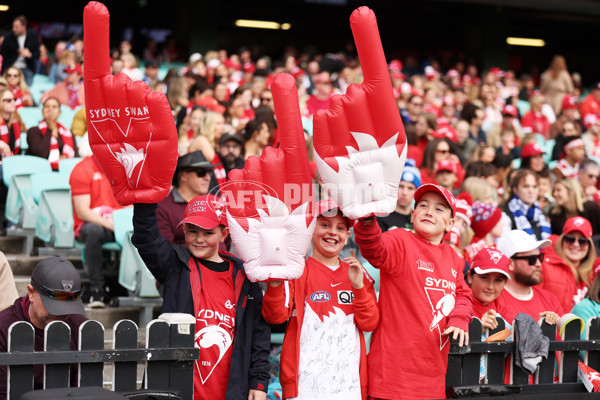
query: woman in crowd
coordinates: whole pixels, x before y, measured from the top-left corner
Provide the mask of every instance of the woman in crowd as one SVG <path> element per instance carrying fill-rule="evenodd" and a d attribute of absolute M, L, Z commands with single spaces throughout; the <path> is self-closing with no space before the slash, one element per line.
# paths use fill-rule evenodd
<path fill-rule="evenodd" d="M 15 97 L 9 89 L 0 89 L 0 97 L 2 100 L 2 111 L 3 117 L 0 121 L 0 152 L 2 157 L 8 157 L 14 154 L 18 154 L 20 150 L 20 139 L 21 133 L 25 128 L 16 111 Z"/>
<path fill-rule="evenodd" d="M 30 107 L 34 106 L 34 102 L 32 97 L 29 91 L 29 87 L 25 81 L 22 71 L 16 67 L 11 67 L 6 70 L 4 77 L 9 84 L 9 88 L 13 94 L 15 98 L 16 104 L 16 109 L 26 107 Z"/>
<path fill-rule="evenodd" d="M 189 115 L 184 118 L 184 121 L 179 128 L 179 154 L 183 155 L 188 153 L 188 149 L 191 143 L 196 137 L 200 135 L 200 124 L 203 114 L 204 116 L 204 111 L 201 107 L 196 107 L 191 111 Z"/>
<path fill-rule="evenodd" d="M 528 143 L 523 146 L 521 153 L 521 168 L 532 170 L 534 172 L 538 173 L 548 169 L 543 157 L 544 152 L 537 143 Z"/>
<path fill-rule="evenodd" d="M 562 179 L 555 182 L 554 186 L 553 195 L 555 205 L 549 212 L 552 234 L 559 235 L 563 231 L 563 227 L 568 218 L 579 216 L 586 218 L 592 225 L 592 230 L 594 234 L 600 234 L 600 205 L 592 200 L 586 201 L 584 196 L 582 187 L 578 181 L 573 179 Z"/>
<path fill-rule="evenodd" d="M 435 180 L 435 167 L 438 162 L 444 160 L 449 160 L 455 163 L 457 167 L 457 172 L 456 174 L 458 178 L 457 187 L 461 184 L 465 176 L 465 172 L 461 164 L 455 148 L 452 142 L 446 138 L 432 139 L 426 146 L 423 158 L 423 162 L 420 169 L 422 183 L 437 183 Z"/>
<path fill-rule="evenodd" d="M 485 180 L 481 178 L 473 176 L 469 176 L 471 177 L 466 178 L 460 188 L 459 192 L 466 192 L 470 194 L 473 202 L 478 201 L 485 204 L 491 204 L 496 205 L 494 198 L 493 189 L 491 185 Z"/>
<path fill-rule="evenodd" d="M 189 152 L 200 150 L 202 151 L 206 159 L 210 162 L 214 158 L 216 146 L 221 136 L 223 135 L 225 127 L 225 117 L 220 113 L 212 111 L 206 111 L 200 120 L 199 130 L 200 134 L 195 137 L 189 146 Z"/>
<path fill-rule="evenodd" d="M 78 156 L 72 133 L 68 129 L 58 122 L 58 118 L 60 115 L 60 104 L 57 98 L 50 97 L 44 102 L 42 110 L 43 119 L 38 126 L 30 128 L 27 133 L 27 139 L 28 145 L 27 154 L 48 159 L 51 165 L 53 170 L 57 171 L 59 160 L 65 158 L 72 158 Z"/>
<path fill-rule="evenodd" d="M 591 239 L 592 229 L 590 222 L 582 217 L 575 217 L 567 220 L 560 236 L 551 235 L 552 245 L 544 249 L 544 258 L 542 264 L 542 287 L 552 292 L 558 297 L 563 310 L 569 310 L 583 298 L 591 282 L 594 261 L 598 257 Z"/>
<path fill-rule="evenodd" d="M 541 75 L 540 90 L 546 97 L 547 102 L 552 108 L 556 115 L 560 114 L 563 97 L 567 94 L 572 94 L 574 91 L 573 81 L 568 71 L 565 59 L 562 55 L 555 55 L 548 69 Z"/>
<path fill-rule="evenodd" d="M 268 145 L 271 138 L 271 132 L 268 124 L 263 121 L 254 119 L 248 122 L 243 132 L 243 136 L 245 141 L 244 148 L 245 159 L 253 155 L 260 156 L 265 147 Z"/>
<path fill-rule="evenodd" d="M 549 223 L 538 204 L 539 189 L 537 176 L 533 171 L 525 169 L 520 169 L 513 176 L 510 183 L 510 188 L 509 199 L 507 203 L 503 208 L 503 214 L 502 218 L 505 232 L 516 229 L 522 230 L 533 236 L 538 240 L 547 239 L 551 233 L 551 228 Z"/>

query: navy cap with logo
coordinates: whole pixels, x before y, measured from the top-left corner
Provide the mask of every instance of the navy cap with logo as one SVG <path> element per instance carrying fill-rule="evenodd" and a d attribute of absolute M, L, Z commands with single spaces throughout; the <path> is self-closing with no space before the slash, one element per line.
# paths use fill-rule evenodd
<path fill-rule="evenodd" d="M 81 300 L 82 289 L 80 275 L 72 263 L 67 259 L 60 257 L 49 257 L 39 262 L 32 273 L 31 280 L 31 285 L 39 294 L 45 309 L 51 315 L 85 314 L 84 306 Z"/>

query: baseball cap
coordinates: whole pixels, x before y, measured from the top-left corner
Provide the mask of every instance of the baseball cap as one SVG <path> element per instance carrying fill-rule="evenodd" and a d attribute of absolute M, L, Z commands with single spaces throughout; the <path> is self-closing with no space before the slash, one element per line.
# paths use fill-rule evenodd
<path fill-rule="evenodd" d="M 504 106 L 502 111 L 502 115 L 509 115 L 513 117 L 517 117 L 518 115 L 518 111 L 516 107 L 510 104 L 508 104 Z"/>
<path fill-rule="evenodd" d="M 414 197 L 415 204 L 417 204 L 420 199 L 425 193 L 432 192 L 442 195 L 450 207 L 452 212 L 452 216 L 454 216 L 456 207 L 456 200 L 452 193 L 443 187 L 435 184 L 429 183 L 420 186 L 416 191 Z"/>
<path fill-rule="evenodd" d="M 234 141 L 243 146 L 244 142 L 242 138 L 237 134 L 233 132 L 227 132 L 222 135 L 219 140 L 218 144 L 221 145 L 230 140 Z"/>
<path fill-rule="evenodd" d="M 496 249 L 487 247 L 480 250 L 474 257 L 471 263 L 471 270 L 478 274 L 485 274 L 495 272 L 505 275 L 509 280 L 510 278 L 509 269 L 510 261 L 506 256 Z"/>
<path fill-rule="evenodd" d="M 510 258 L 517 253 L 526 252 L 537 249 L 541 249 L 550 245 L 551 241 L 547 239 L 537 241 L 535 238 L 522 230 L 510 230 L 512 231 L 505 232 L 499 239 L 497 243 L 496 248 L 505 255 Z"/>
<path fill-rule="evenodd" d="M 221 199 L 211 194 L 198 196 L 189 201 L 185 209 L 183 220 L 178 224 L 177 228 L 187 223 L 192 224 L 204 229 L 212 229 L 220 225 L 227 226 L 227 221 L 224 202 Z"/>
<path fill-rule="evenodd" d="M 50 315 L 64 315 L 75 314 L 84 315 L 85 311 L 81 298 L 82 289 L 81 284 L 81 279 L 79 273 L 70 261 L 62 257 L 57 257 L 53 256 L 44 259 L 37 264 L 31 276 L 31 285 L 39 294 L 45 309 Z"/>
<path fill-rule="evenodd" d="M 456 143 L 458 140 L 458 135 L 455 130 L 455 129 L 450 126 L 443 126 L 436 130 L 431 132 L 431 134 L 433 137 L 441 139 L 442 138 L 446 138 L 450 140 L 451 142 Z"/>
<path fill-rule="evenodd" d="M 68 73 L 73 73 L 75 72 L 79 74 L 82 74 L 82 69 L 80 65 L 76 63 L 77 64 L 69 65 L 65 70 L 65 72 Z"/>
<path fill-rule="evenodd" d="M 587 114 L 583 119 L 583 124 L 586 129 L 589 129 L 591 125 L 598 121 L 599 119 L 598 115 L 596 114 Z"/>
<path fill-rule="evenodd" d="M 448 171 L 456 174 L 457 172 L 457 168 L 455 163 L 449 160 L 445 159 L 436 163 L 435 171 L 434 173 L 436 174 L 443 171 Z"/>
<path fill-rule="evenodd" d="M 577 109 L 578 105 L 578 98 L 575 96 L 568 94 L 563 97 L 561 110 L 570 109 Z"/>
<path fill-rule="evenodd" d="M 539 156 L 537 155 L 545 154 L 545 153 L 540 147 L 537 143 L 528 143 L 523 146 L 521 154 L 521 158 Z"/>
<path fill-rule="evenodd" d="M 346 219 L 347 225 L 349 230 L 354 224 L 356 221 L 345 216 L 344 216 L 337 203 L 331 199 L 326 200 L 322 200 L 317 203 L 317 216 L 333 217 L 339 213 Z"/>
<path fill-rule="evenodd" d="M 567 219 L 563 227 L 562 234 L 568 234 L 574 232 L 579 232 L 586 238 L 591 238 L 593 233 L 591 223 L 585 218 L 577 216 L 579 217 L 574 217 Z"/>

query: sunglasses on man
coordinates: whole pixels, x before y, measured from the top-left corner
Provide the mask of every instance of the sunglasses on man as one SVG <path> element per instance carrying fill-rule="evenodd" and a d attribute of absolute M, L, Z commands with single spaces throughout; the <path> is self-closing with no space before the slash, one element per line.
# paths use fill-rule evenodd
<path fill-rule="evenodd" d="M 42 295 L 61 301 L 74 301 L 79 299 L 83 293 L 82 289 L 72 292 L 61 290 L 52 289 L 42 285 L 38 283 L 32 279 L 31 283 L 35 290 Z"/>
<path fill-rule="evenodd" d="M 540 253 L 535 255 L 521 256 L 515 256 L 511 257 L 512 259 L 517 260 L 527 260 L 529 265 L 532 266 L 536 265 L 537 260 L 541 263 L 544 257 L 544 253 Z"/>
<path fill-rule="evenodd" d="M 211 170 L 200 168 L 202 169 L 191 169 L 184 171 L 187 172 L 195 172 L 197 176 L 197 177 L 201 178 L 206 176 L 210 171 Z"/>

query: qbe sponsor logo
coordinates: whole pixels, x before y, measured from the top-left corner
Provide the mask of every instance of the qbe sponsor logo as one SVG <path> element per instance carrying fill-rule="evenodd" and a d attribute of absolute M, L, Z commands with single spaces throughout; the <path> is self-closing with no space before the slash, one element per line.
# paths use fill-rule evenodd
<path fill-rule="evenodd" d="M 341 304 L 351 304 L 353 303 L 354 295 L 352 291 L 350 290 L 340 290 L 342 291 L 337 291 L 337 295 L 338 303 Z"/>

